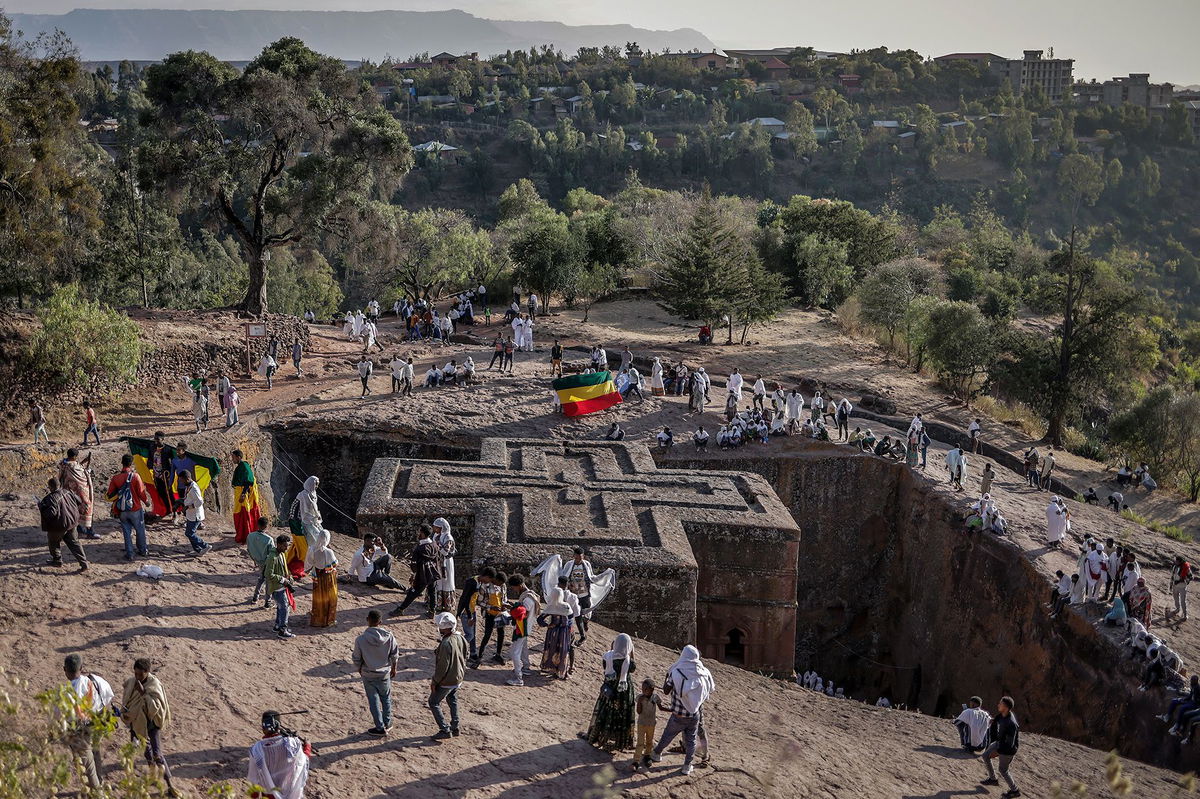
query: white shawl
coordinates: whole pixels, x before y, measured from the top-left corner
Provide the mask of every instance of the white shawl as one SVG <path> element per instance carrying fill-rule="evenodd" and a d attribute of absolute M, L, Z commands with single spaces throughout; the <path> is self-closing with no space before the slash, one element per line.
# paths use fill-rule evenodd
<path fill-rule="evenodd" d="M 603 655 L 605 674 L 606 679 L 618 676 L 613 664 L 618 658 L 622 660 L 618 683 L 620 687 L 626 684 L 630 667 L 630 662 L 634 649 L 633 642 L 629 635 L 622 633 L 617 636 L 613 643 L 612 648 Z"/>
<path fill-rule="evenodd" d="M 715 683 L 710 671 L 701 662 L 700 655 L 696 647 L 689 645 L 684 647 L 679 658 L 669 670 L 668 675 L 674 690 L 685 708 L 692 713 L 697 713 L 715 689 Z"/>

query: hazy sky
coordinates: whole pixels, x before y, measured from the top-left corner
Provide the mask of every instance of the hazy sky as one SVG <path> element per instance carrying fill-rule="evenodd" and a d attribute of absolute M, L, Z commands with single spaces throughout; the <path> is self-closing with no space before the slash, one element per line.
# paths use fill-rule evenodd
<path fill-rule="evenodd" d="M 789 0 L 609 0 L 375 0 L 0 0 L 8 12 L 61 13 L 76 7 L 142 8 L 296 8 L 338 10 L 371 10 L 393 8 L 420 10 L 458 8 L 488 18 L 556 20 L 573 24 L 624 23 L 656 29 L 696 28 L 720 46 L 749 48 L 800 45 L 839 51 L 883 45 L 893 48 L 910 47 L 930 56 L 959 51 L 988 51 L 1019 58 L 1022 49 L 1054 49 L 1056 56 L 1076 58 L 1076 77 L 1102 79 L 1131 72 L 1150 72 L 1153 80 L 1200 85 L 1200 51 L 1195 40 L 1200 24 L 1200 0 L 907 0 L 858 0 L 846 3 L 807 3 Z"/>

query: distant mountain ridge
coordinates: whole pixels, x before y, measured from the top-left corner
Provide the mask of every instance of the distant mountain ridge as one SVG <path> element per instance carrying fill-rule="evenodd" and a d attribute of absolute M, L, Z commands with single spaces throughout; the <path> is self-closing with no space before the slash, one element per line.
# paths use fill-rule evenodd
<path fill-rule="evenodd" d="M 688 27 L 664 32 L 627 25 L 572 26 L 556 22 L 521 22 L 488 20 L 460 11 L 232 11 L 228 10 L 77 9 L 63 15 L 12 14 L 13 25 L 30 37 L 57 29 L 68 35 L 86 61 L 157 60 L 180 50 L 204 50 L 223 60 L 251 60 L 266 45 L 283 36 L 296 36 L 317 51 L 337 58 L 381 60 L 388 55 L 403 61 L 416 52 L 477 52 L 483 57 L 509 50 L 550 44 L 570 55 L 581 47 L 619 45 L 636 40 L 643 49 L 684 51 L 693 49 L 710 50 L 714 44 L 702 34 Z"/>

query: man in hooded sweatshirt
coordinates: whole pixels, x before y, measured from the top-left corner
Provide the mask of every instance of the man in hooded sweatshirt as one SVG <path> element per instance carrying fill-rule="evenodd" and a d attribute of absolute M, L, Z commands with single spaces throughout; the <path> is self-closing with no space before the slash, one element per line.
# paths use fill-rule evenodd
<path fill-rule="evenodd" d="M 396 674 L 399 658 L 399 649 L 391 632 L 381 626 L 382 614 L 373 608 L 367 615 L 368 626 L 355 640 L 352 656 L 353 663 L 362 679 L 374 727 L 368 730 L 369 735 L 384 736 L 392 726 L 391 683 Z"/>
<path fill-rule="evenodd" d="M 662 687 L 662 692 L 670 701 L 670 714 L 662 736 L 650 756 L 652 761 L 659 762 L 663 752 L 679 733 L 683 735 L 685 758 L 681 771 L 684 776 L 693 772 L 692 761 L 695 754 L 703 705 L 715 688 L 711 673 L 702 663 L 697 648 L 689 644 L 683 649 L 679 658 L 669 670 Z"/>

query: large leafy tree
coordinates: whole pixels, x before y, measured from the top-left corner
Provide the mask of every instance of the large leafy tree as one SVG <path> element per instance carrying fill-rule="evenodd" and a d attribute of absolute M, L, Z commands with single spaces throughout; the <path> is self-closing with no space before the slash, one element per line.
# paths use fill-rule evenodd
<path fill-rule="evenodd" d="M 896 331 L 903 330 L 910 306 L 918 297 L 936 294 L 941 287 L 941 274 L 936 264 L 921 258 L 903 258 L 881 264 L 860 286 L 858 293 L 863 320 L 884 329 L 889 335 L 889 348 L 894 349 Z"/>
<path fill-rule="evenodd" d="M 153 138 L 142 161 L 155 178 L 185 196 L 201 201 L 237 239 L 249 268 L 249 283 L 240 308 L 256 316 L 267 310 L 268 261 L 272 250 L 349 231 L 359 210 L 372 200 L 389 200 L 412 165 L 411 149 L 399 123 L 380 107 L 374 92 L 346 69 L 342 61 L 317 54 L 295 38 L 284 38 L 268 46 L 240 75 L 205 52 L 176 53 L 146 71 L 147 95 L 153 106 Z"/>
<path fill-rule="evenodd" d="M 0 295 L 15 296 L 20 305 L 31 295 L 48 293 L 54 280 L 70 281 L 77 277 L 79 248 L 100 225 L 96 210 L 100 204 L 91 180 L 98 160 L 77 123 L 79 111 L 71 95 L 79 80 L 79 63 L 68 41 L 60 35 L 29 42 L 12 30 L 9 20 L 0 14 L 0 254 L 6 266 L 0 280 Z"/>

